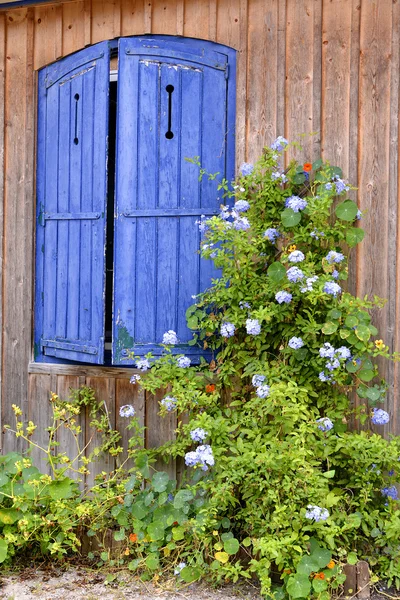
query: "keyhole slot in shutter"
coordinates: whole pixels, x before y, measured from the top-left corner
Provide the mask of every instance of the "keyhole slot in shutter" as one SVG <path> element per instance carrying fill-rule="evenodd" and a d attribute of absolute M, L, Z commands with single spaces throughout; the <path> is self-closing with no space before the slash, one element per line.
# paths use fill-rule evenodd
<path fill-rule="evenodd" d="M 169 96 L 168 99 L 168 130 L 165 135 L 166 139 L 171 139 L 175 136 L 174 135 L 171 129 L 172 123 L 172 94 L 174 90 L 174 86 L 170 84 L 166 86 L 166 90 Z"/>
<path fill-rule="evenodd" d="M 79 141 L 78 136 L 78 102 L 80 97 L 78 93 L 76 93 L 74 97 L 75 101 L 75 129 L 74 144 L 77 145 L 78 145 Z"/>

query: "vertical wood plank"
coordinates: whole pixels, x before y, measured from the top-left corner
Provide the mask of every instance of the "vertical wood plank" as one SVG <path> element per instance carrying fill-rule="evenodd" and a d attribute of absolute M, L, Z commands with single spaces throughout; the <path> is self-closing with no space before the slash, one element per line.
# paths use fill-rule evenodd
<path fill-rule="evenodd" d="M 85 46 L 85 5 L 83 1 L 79 1 L 75 2 L 69 2 L 62 5 L 63 12 L 62 19 L 62 23 L 63 33 L 62 38 L 63 56 L 65 56 L 79 50 Z"/>
<path fill-rule="evenodd" d="M 84 0 L 84 13 L 83 18 L 84 24 L 83 22 L 84 32 L 84 46 L 90 45 L 91 41 L 91 28 L 92 8 L 92 4 L 91 0 Z"/>
<path fill-rule="evenodd" d="M 145 426 L 145 392 L 136 384 L 131 384 L 129 379 L 116 379 L 116 396 L 115 400 L 116 410 L 116 429 L 120 432 L 122 437 L 121 441 L 121 445 L 124 449 L 124 453 L 120 455 L 119 460 L 120 463 L 124 462 L 127 456 L 128 445 L 132 434 L 126 427 L 130 420 L 120 416 L 120 408 L 125 405 L 132 405 L 135 410 L 135 415 L 141 428 Z M 132 466 L 129 462 L 125 464 L 125 468 L 129 468 Z M 144 442 L 144 435 L 143 437 L 143 444 Z"/>
<path fill-rule="evenodd" d="M 31 439 L 42 448 L 47 449 L 49 440 L 49 432 L 45 430 L 52 424 L 52 417 L 53 413 L 50 401 L 51 383 L 51 376 L 43 374 L 31 374 L 29 377 L 29 396 L 28 419 L 32 421 L 37 427 Z M 50 474 L 51 468 L 46 461 L 46 454 L 37 448 L 32 447 L 31 457 L 35 466 L 43 473 Z"/>
<path fill-rule="evenodd" d="M 76 419 L 78 424 L 81 428 L 81 432 L 77 437 L 79 448 L 78 448 L 74 437 L 71 432 L 67 427 L 63 426 L 57 431 L 56 440 L 60 445 L 56 448 L 56 454 L 60 453 L 65 453 L 73 462 L 73 468 L 77 469 L 82 465 L 78 460 L 74 460 L 85 445 L 85 419 L 84 408 L 81 413 Z M 79 376 L 63 376 L 59 375 L 57 378 L 57 389 L 54 390 L 62 401 L 68 401 L 72 389 L 78 389 L 80 385 Z M 67 473 L 68 476 L 76 480 L 81 480 L 79 486 L 82 490 L 84 486 L 84 476 L 69 470 Z"/>
<path fill-rule="evenodd" d="M 208 39 L 209 33 L 210 14 L 209 13 L 209 5 L 208 1 L 194 2 L 191 0 L 185 0 L 185 9 L 184 32 L 184 36 L 197 38 Z"/>
<path fill-rule="evenodd" d="M 2 307 L 3 289 L 3 252 L 4 230 L 4 168 L 5 164 L 4 147 L 5 102 L 5 71 L 6 49 L 5 43 L 6 37 L 6 32 L 5 15 L 1 13 L 0 18 L 0 307 Z M 2 357 L 3 353 L 2 342 L 3 316 L 3 312 L 0 308 L 0 366 L 2 363 Z M 0 368 L 0 408 L 2 404 L 2 374 Z M 0 432 L 2 428 L 1 417 L 1 409 L 0 412 Z"/>
<path fill-rule="evenodd" d="M 159 404 L 161 400 L 166 394 L 162 389 L 154 394 L 146 393 L 146 448 L 152 448 L 157 447 L 171 440 L 175 439 L 175 432 L 177 425 L 177 419 L 176 414 L 173 410 L 164 417 L 159 416 L 160 407 Z M 167 463 L 160 459 L 154 464 L 155 470 L 167 472 L 172 479 L 176 479 L 176 465 L 174 461 Z"/>
<path fill-rule="evenodd" d="M 125 0 L 122 2 L 121 13 L 121 35 L 124 36 L 143 34 L 145 30 L 145 12 L 144 5 L 147 0 Z"/>
<path fill-rule="evenodd" d="M 177 10 L 178 0 L 167 0 L 163 2 L 158 1 L 153 3 L 152 10 L 152 22 L 151 33 L 158 34 L 177 35 Z"/>
<path fill-rule="evenodd" d="M 177 0 L 177 35 L 183 36 L 184 24 L 184 0 Z"/>
<path fill-rule="evenodd" d="M 278 40 L 277 51 L 278 55 L 277 64 L 277 107 L 276 130 L 276 135 L 286 135 L 285 128 L 286 100 L 285 96 L 286 76 L 286 0 L 278 0 Z"/>
<path fill-rule="evenodd" d="M 217 29 L 217 0 L 209 0 L 209 30 L 208 39 L 212 41 L 216 41 Z"/>
<path fill-rule="evenodd" d="M 93 44 L 103 40 L 112 39 L 121 35 L 121 7 L 120 0 L 114 0 L 110 1 L 106 0 L 92 0 L 91 7 L 91 43 Z"/>
<path fill-rule="evenodd" d="M 115 429 L 115 378 L 86 377 L 86 385 L 94 390 L 96 398 L 98 402 L 104 401 L 107 409 L 111 429 Z M 86 476 L 86 486 L 90 489 L 94 484 L 95 476 L 103 471 L 110 472 L 114 469 L 115 461 L 113 457 L 108 454 L 100 454 L 98 458 L 88 466 L 90 474 Z M 85 417 L 86 433 L 86 440 L 87 448 L 86 455 L 90 454 L 96 446 L 100 445 L 102 441 L 102 435 L 89 425 L 91 421 L 88 410 Z"/>
<path fill-rule="evenodd" d="M 11 403 L 19 404 L 27 417 L 28 381 L 27 368 L 31 353 L 32 266 L 33 210 L 33 175 L 32 171 L 33 139 L 32 135 L 34 102 L 32 91 L 33 79 L 32 58 L 29 54 L 32 50 L 33 25 L 30 10 L 23 9 L 6 13 L 7 28 L 6 47 L 5 141 L 5 164 L 6 174 L 4 192 L 4 200 L 3 323 L 3 344 L 8 350 L 3 357 L 2 397 L 8 400 L 2 404 L 2 424 L 12 421 Z M 23 445 L 22 440 L 11 440 L 9 435 L 5 435 L 3 451 L 7 452 L 10 448 L 22 450 Z"/>
<path fill-rule="evenodd" d="M 240 0 L 239 5 L 239 46 L 237 56 L 237 78 L 236 82 L 237 86 L 236 101 L 236 128 L 235 132 L 236 138 L 236 171 L 247 158 L 247 101 L 248 73 L 248 0 Z"/>
<path fill-rule="evenodd" d="M 151 33 L 152 31 L 152 1 L 150 0 L 144 0 L 144 33 Z"/>
<path fill-rule="evenodd" d="M 63 55 L 63 50 L 62 37 L 63 33 L 62 26 L 62 4 L 49 6 L 45 5 L 39 6 L 34 9 L 34 68 L 38 69 L 54 61 Z"/>

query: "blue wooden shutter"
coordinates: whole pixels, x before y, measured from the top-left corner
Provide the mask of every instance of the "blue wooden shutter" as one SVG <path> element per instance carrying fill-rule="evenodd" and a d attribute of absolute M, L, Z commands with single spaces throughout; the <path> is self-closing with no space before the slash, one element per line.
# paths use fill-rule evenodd
<path fill-rule="evenodd" d="M 113 363 L 128 364 L 125 359 L 128 349 L 141 356 L 151 351 L 156 355 L 162 351 L 160 344 L 164 332 L 171 329 L 177 332 L 180 343 L 173 351 L 186 354 L 196 361 L 202 353 L 202 349 L 187 345 L 193 334 L 186 326 L 185 311 L 194 301 L 192 297 L 209 286 L 212 278 L 219 276 L 211 261 L 200 259 L 198 252 L 202 237 L 195 222 L 202 215 L 210 216 L 219 212 L 217 181 L 199 180 L 199 169 L 184 159 L 198 156 L 202 165 L 208 172 L 231 178 L 234 172 L 234 86 L 228 87 L 230 70 L 234 75 L 233 55 L 215 50 L 218 46 L 207 42 L 169 38 L 120 39 L 119 51 L 116 201 L 115 239 Z"/>
<path fill-rule="evenodd" d="M 106 166 L 107 150 L 109 80 L 109 46 L 104 42 L 79 52 L 39 71 L 39 84 L 37 198 L 36 318 L 35 325 L 35 360 L 45 361 L 52 357 L 90 363 L 102 363 L 104 359 L 105 226 L 107 183 Z"/>

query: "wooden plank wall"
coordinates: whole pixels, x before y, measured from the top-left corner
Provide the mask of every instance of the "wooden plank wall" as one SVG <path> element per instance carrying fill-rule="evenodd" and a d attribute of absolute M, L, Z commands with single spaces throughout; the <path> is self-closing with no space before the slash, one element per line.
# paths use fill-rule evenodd
<path fill-rule="evenodd" d="M 397 323 L 400 310 L 399 191 L 399 46 L 400 2 L 388 0 L 202 0 L 77 0 L 18 9 L 0 14 L 0 286 L 2 312 L 0 316 L 1 416 L 3 425 L 11 420 L 11 404 L 15 402 L 23 407 L 25 414 L 45 422 L 48 413 L 47 395 L 51 389 L 64 394 L 70 386 L 84 382 L 92 384 L 108 402 L 112 419 L 118 420 L 118 407 L 132 398 L 147 428 L 147 443 L 151 446 L 172 433 L 174 423 L 158 421 L 156 399 L 133 396 L 126 373 L 112 374 L 108 370 L 84 372 L 61 369 L 28 374 L 32 339 L 33 247 L 34 243 L 35 85 L 36 70 L 58 58 L 105 39 L 146 33 L 180 35 L 211 39 L 238 49 L 237 112 L 237 165 L 244 160 L 252 161 L 279 133 L 292 140 L 305 133 L 303 151 L 292 152 L 301 160 L 310 161 L 322 156 L 341 167 L 358 190 L 353 193 L 365 215 L 363 225 L 367 231 L 367 240 L 353 253 L 350 286 L 359 295 L 376 293 L 389 299 L 386 308 L 374 317 L 382 336 L 392 349 L 400 350 L 400 329 Z M 400 434 L 399 369 L 389 365 L 385 370 L 390 386 L 387 405 L 392 418 L 387 431 Z M 15 447 L 14 441 L 5 437 L 3 450 Z"/>

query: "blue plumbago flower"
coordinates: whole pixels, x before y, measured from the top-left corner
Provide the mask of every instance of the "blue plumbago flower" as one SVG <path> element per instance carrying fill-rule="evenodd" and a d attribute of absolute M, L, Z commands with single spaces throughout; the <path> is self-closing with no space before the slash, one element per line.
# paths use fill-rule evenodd
<path fill-rule="evenodd" d="M 261 331 L 261 325 L 257 319 L 247 319 L 246 322 L 246 330 L 248 334 L 253 335 L 259 335 Z"/>
<path fill-rule="evenodd" d="M 242 310 L 246 308 L 249 309 L 251 309 L 251 307 L 249 303 L 244 301 L 240 301 L 239 304 L 240 309 L 242 309 Z"/>
<path fill-rule="evenodd" d="M 167 499 L 168 502 L 173 502 L 174 500 L 174 495 L 171 493 L 169 493 Z"/>
<path fill-rule="evenodd" d="M 190 436 L 193 441 L 198 442 L 203 442 L 206 438 L 208 434 L 204 429 L 200 428 L 197 428 L 191 431 L 190 432 Z"/>
<path fill-rule="evenodd" d="M 119 413 L 121 417 L 133 417 L 135 414 L 135 410 L 133 406 L 131 405 L 125 405 L 120 407 Z"/>
<path fill-rule="evenodd" d="M 356 215 L 356 219 L 359 220 L 362 218 L 362 214 L 361 210 L 358 210 Z"/>
<path fill-rule="evenodd" d="M 252 376 L 252 385 L 255 387 L 260 387 L 266 379 L 266 376 L 257 374 Z"/>
<path fill-rule="evenodd" d="M 230 217 L 229 206 L 225 205 L 221 205 L 220 207 L 221 211 L 219 214 L 219 217 L 224 220 L 226 220 Z"/>
<path fill-rule="evenodd" d="M 300 289 L 301 293 L 305 293 L 309 291 L 313 291 L 313 283 L 317 281 L 318 280 L 318 276 L 314 276 L 306 279 L 306 286 Z"/>
<path fill-rule="evenodd" d="M 307 506 L 307 510 L 304 516 L 308 519 L 316 521 L 316 522 L 323 521 L 327 520 L 329 516 L 329 513 L 327 509 L 319 507 L 315 505 L 309 505 Z"/>
<path fill-rule="evenodd" d="M 341 288 L 336 282 L 332 281 L 329 281 L 325 283 L 323 290 L 326 293 L 334 296 L 335 297 L 342 292 Z"/>
<path fill-rule="evenodd" d="M 178 340 L 176 332 L 172 330 L 166 331 L 163 335 L 162 343 L 168 345 L 173 345 L 178 344 Z"/>
<path fill-rule="evenodd" d="M 263 237 L 267 238 L 270 242 L 274 243 L 277 238 L 281 236 L 280 232 L 277 229 L 273 228 L 269 228 L 264 232 Z"/>
<path fill-rule="evenodd" d="M 318 237 L 323 237 L 325 235 L 324 232 L 320 232 L 316 230 L 313 230 L 310 234 L 311 237 L 317 240 L 320 238 Z"/>
<path fill-rule="evenodd" d="M 250 224 L 247 218 L 245 217 L 238 217 L 233 221 L 232 226 L 235 230 L 247 230 L 250 228 Z"/>
<path fill-rule="evenodd" d="M 328 182 L 330 183 L 328 183 L 325 185 L 325 189 L 330 190 L 332 189 L 332 183 Z"/>
<path fill-rule="evenodd" d="M 150 367 L 150 363 L 148 359 L 144 358 L 137 361 L 136 364 L 137 368 L 142 371 L 147 371 Z"/>
<path fill-rule="evenodd" d="M 347 360 L 351 358 L 351 354 L 350 349 L 344 346 L 342 346 L 335 350 L 335 354 L 338 355 L 339 359 Z"/>
<path fill-rule="evenodd" d="M 200 465 L 203 471 L 207 471 L 209 466 L 214 466 L 215 462 L 212 450 L 210 445 L 202 445 L 197 447 L 196 451 L 186 453 L 185 458 L 185 464 L 188 466 L 193 466 Z"/>
<path fill-rule="evenodd" d="M 293 337 L 289 340 L 288 345 L 289 347 L 296 350 L 301 348 L 304 344 L 303 340 L 299 337 Z"/>
<path fill-rule="evenodd" d="M 185 454 L 185 462 L 186 466 L 195 466 L 198 462 L 198 456 L 196 451 L 191 451 Z"/>
<path fill-rule="evenodd" d="M 247 176 L 251 174 L 252 173 L 254 169 L 254 165 L 250 163 L 245 163 L 247 162 L 241 164 L 240 171 L 243 176 Z"/>
<path fill-rule="evenodd" d="M 298 263 L 302 262 L 305 258 L 305 256 L 302 251 L 296 250 L 292 252 L 291 252 L 288 257 L 288 261 L 292 263 Z"/>
<path fill-rule="evenodd" d="M 184 568 L 186 567 L 186 563 L 185 562 L 181 562 L 175 567 L 174 572 L 175 575 L 179 575 Z"/>
<path fill-rule="evenodd" d="M 390 421 L 390 417 L 388 413 L 385 410 L 381 409 L 374 408 L 373 410 L 373 414 L 371 420 L 373 424 L 378 425 L 382 425 L 386 424 Z"/>
<path fill-rule="evenodd" d="M 397 500 L 398 498 L 398 492 L 395 486 L 393 484 L 392 486 L 386 487 L 381 490 L 382 495 L 385 497 L 391 498 L 393 500 Z"/>
<path fill-rule="evenodd" d="M 130 379 L 130 383 L 132 384 L 136 384 L 137 383 L 141 380 L 141 377 L 142 376 L 134 374 L 136 375 L 132 375 Z"/>
<path fill-rule="evenodd" d="M 258 397 L 263 399 L 264 398 L 268 397 L 270 392 L 270 386 L 266 385 L 261 385 L 256 388 L 256 394 Z"/>
<path fill-rule="evenodd" d="M 331 251 L 327 254 L 326 259 L 329 264 L 337 263 L 341 263 L 345 258 L 345 257 L 342 253 L 334 251 Z"/>
<path fill-rule="evenodd" d="M 274 181 L 281 180 L 281 183 L 286 183 L 288 180 L 287 176 L 283 173 L 281 173 L 278 171 L 274 172 L 272 172 L 271 177 L 272 180 Z"/>
<path fill-rule="evenodd" d="M 236 328 L 234 324 L 229 322 L 225 322 L 221 324 L 220 332 L 222 336 L 228 338 L 233 336 Z"/>
<path fill-rule="evenodd" d="M 177 401 L 175 397 L 170 396 L 166 396 L 161 400 L 160 404 L 169 412 L 173 411 L 176 407 Z"/>
<path fill-rule="evenodd" d="M 322 371 L 319 373 L 319 377 L 320 381 L 325 382 L 333 382 L 333 380 L 331 376 L 324 373 L 324 371 Z"/>
<path fill-rule="evenodd" d="M 297 267 L 292 267 L 288 269 L 287 274 L 288 280 L 291 282 L 297 282 L 304 278 L 304 274 L 302 270 Z"/>
<path fill-rule="evenodd" d="M 330 431 L 333 427 L 334 426 L 331 420 L 327 417 L 324 417 L 317 419 L 316 422 L 319 423 L 318 428 L 319 429 L 324 432 Z"/>
<path fill-rule="evenodd" d="M 201 215 L 200 218 L 200 220 L 196 220 L 194 223 L 199 225 L 199 228 L 200 232 L 204 232 L 208 230 L 209 228 L 208 222 L 209 220 L 205 215 Z"/>
<path fill-rule="evenodd" d="M 285 203 L 285 207 L 287 208 L 291 208 L 296 213 L 304 209 L 307 205 L 307 201 L 303 198 L 301 198 L 297 196 L 291 196 L 286 199 Z"/>
<path fill-rule="evenodd" d="M 338 279 L 339 275 L 339 273 L 335 268 L 331 275 L 335 280 Z"/>
<path fill-rule="evenodd" d="M 250 209 L 250 203 L 246 200 L 239 200 L 235 203 L 234 208 L 238 213 L 245 212 Z"/>
<path fill-rule="evenodd" d="M 271 149 L 275 151 L 280 152 L 287 146 L 289 142 L 282 136 L 278 136 L 275 141 L 271 144 Z"/>
<path fill-rule="evenodd" d="M 280 291 L 276 293 L 275 296 L 276 301 L 280 304 L 285 303 L 289 304 L 291 302 L 292 298 L 292 294 L 288 293 L 290 292 L 282 291 Z"/>
<path fill-rule="evenodd" d="M 327 342 L 319 349 L 319 353 L 320 357 L 325 358 L 329 358 L 333 359 L 335 354 L 335 348 L 329 343 Z"/>
<path fill-rule="evenodd" d="M 182 356 L 177 359 L 177 361 L 178 367 L 182 368 L 186 368 L 190 367 L 191 363 L 191 359 L 185 356 Z"/>
<path fill-rule="evenodd" d="M 393 469 L 388 472 L 388 476 L 392 477 L 392 475 L 393 477 L 395 473 Z"/>
<path fill-rule="evenodd" d="M 340 367 L 340 361 L 336 358 L 335 357 L 332 361 L 328 361 L 326 364 L 326 368 L 330 371 L 334 371 L 333 370 Z"/>
<path fill-rule="evenodd" d="M 348 191 L 350 188 L 345 181 L 340 178 L 340 177 L 336 175 L 334 178 L 335 180 L 336 194 L 339 195 L 343 193 L 344 191 Z"/>

